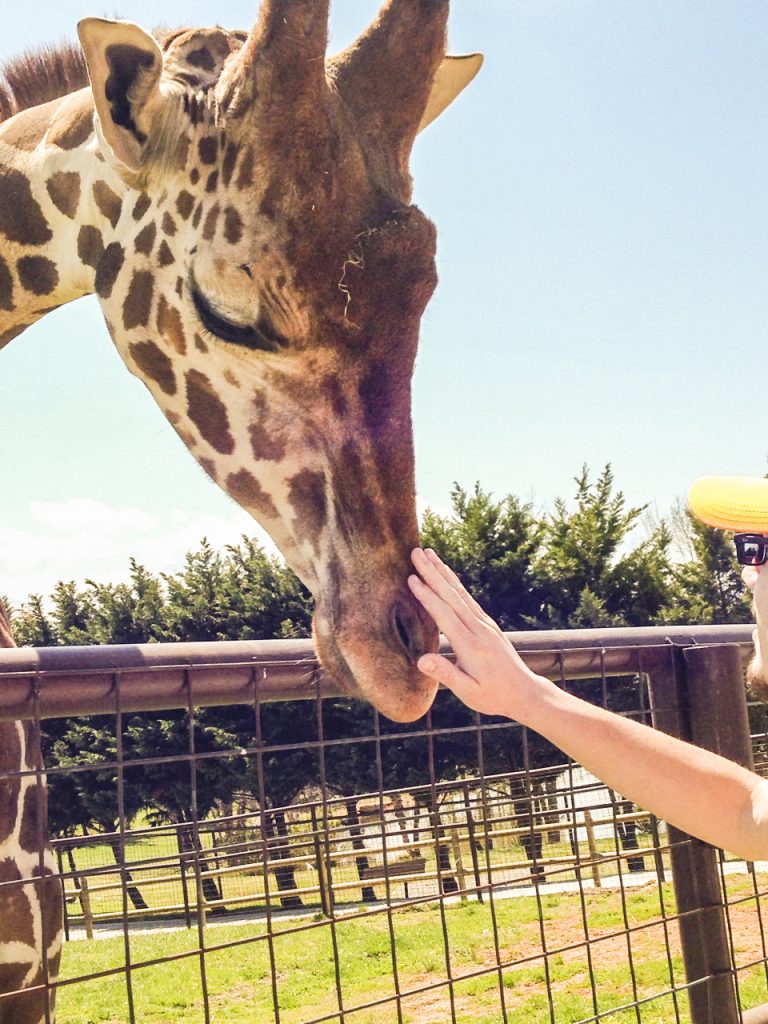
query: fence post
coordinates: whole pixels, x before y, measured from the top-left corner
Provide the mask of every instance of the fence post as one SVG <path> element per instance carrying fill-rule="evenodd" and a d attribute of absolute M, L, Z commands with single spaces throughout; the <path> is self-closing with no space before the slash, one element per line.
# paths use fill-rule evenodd
<path fill-rule="evenodd" d="M 465 809 L 465 814 L 468 832 L 469 846 L 477 894 L 477 898 L 481 904 L 484 900 L 481 883 L 476 835 L 475 830 L 475 823 L 471 808 L 471 804 L 468 784 L 465 782 L 462 787 Z M 489 866 L 488 877 L 488 884 L 492 884 L 491 869 Z M 490 865 L 490 857 L 488 857 L 487 864 Z"/>
<path fill-rule="evenodd" d="M 79 893 L 81 905 L 83 912 L 85 930 L 87 939 L 93 939 L 94 935 L 94 923 L 87 877 L 81 875 L 80 882 L 80 891 Z"/>
<path fill-rule="evenodd" d="M 458 882 L 459 889 L 461 894 L 460 898 L 462 903 L 466 903 L 468 898 L 466 892 L 466 873 L 464 869 L 461 848 L 461 843 L 458 829 L 458 825 L 454 823 L 451 827 L 451 839 Z"/>
<path fill-rule="evenodd" d="M 745 764 L 750 762 L 749 735 L 740 648 L 736 645 L 704 645 L 671 650 L 668 666 L 654 671 L 649 678 L 656 727 Z M 733 966 L 721 892 L 717 851 L 711 846 L 668 825 L 673 879 L 676 897 L 692 1024 L 739 1024 L 741 1018 L 733 982 Z"/>
<path fill-rule="evenodd" d="M 600 867 L 599 866 L 600 857 L 595 839 L 594 822 L 590 811 L 586 809 L 583 812 L 584 826 L 586 833 L 589 853 L 590 863 L 594 886 L 597 888 L 601 887 Z"/>
<path fill-rule="evenodd" d="M 319 829 L 316 808 L 314 804 L 310 806 L 312 836 L 318 879 L 322 911 L 325 917 L 330 917 L 332 913 L 331 898 L 331 882 Z"/>

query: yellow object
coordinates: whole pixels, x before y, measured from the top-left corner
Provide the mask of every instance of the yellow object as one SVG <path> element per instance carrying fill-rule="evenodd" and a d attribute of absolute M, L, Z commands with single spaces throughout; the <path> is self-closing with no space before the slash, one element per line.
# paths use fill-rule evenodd
<path fill-rule="evenodd" d="M 688 501 L 691 512 L 708 525 L 740 533 L 751 533 L 768 534 L 768 479 L 757 477 L 702 477 L 696 481 L 689 490 Z"/>

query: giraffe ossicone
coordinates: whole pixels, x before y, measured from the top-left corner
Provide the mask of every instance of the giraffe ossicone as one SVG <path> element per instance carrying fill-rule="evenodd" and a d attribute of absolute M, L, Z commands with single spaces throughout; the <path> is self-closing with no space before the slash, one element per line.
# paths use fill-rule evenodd
<path fill-rule="evenodd" d="M 252 30 L 190 29 L 156 37 L 133 23 L 87 18 L 78 27 L 90 84 L 15 113 L 0 124 L 0 347 L 50 309 L 87 293 L 97 294 L 113 339 L 129 369 L 142 379 L 187 447 L 209 476 L 263 525 L 316 599 L 314 633 L 322 665 L 351 693 L 363 695 L 394 720 L 413 720 L 430 707 L 435 686 L 414 667 L 420 654 L 436 648 L 437 631 L 408 592 L 409 551 L 417 542 L 410 386 L 422 313 L 435 285 L 435 228 L 412 203 L 408 158 L 418 131 L 437 116 L 478 71 L 481 57 L 445 57 L 448 0 L 389 0 L 366 32 L 341 54 L 326 58 L 328 0 L 264 0 Z"/>

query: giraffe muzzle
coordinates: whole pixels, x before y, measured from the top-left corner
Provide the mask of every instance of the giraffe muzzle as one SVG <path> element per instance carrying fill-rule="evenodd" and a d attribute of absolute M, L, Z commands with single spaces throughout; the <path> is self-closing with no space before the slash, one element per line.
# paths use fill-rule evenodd
<path fill-rule="evenodd" d="M 326 613 L 323 603 L 319 602 L 313 625 L 318 656 L 325 670 L 351 695 L 366 699 L 383 714 L 394 721 L 409 722 L 421 717 L 431 706 L 436 690 L 435 683 L 415 667 L 420 656 L 438 648 L 437 628 L 407 592 L 379 603 L 375 600 L 354 602 L 339 618 Z"/>

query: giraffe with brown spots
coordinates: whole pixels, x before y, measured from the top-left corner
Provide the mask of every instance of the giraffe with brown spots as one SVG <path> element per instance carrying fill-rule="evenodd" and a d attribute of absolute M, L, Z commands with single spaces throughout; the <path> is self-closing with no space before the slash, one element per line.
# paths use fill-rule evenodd
<path fill-rule="evenodd" d="M 321 663 L 350 694 L 364 696 L 394 720 L 413 720 L 428 710 L 435 685 L 415 668 L 417 658 L 437 646 L 437 630 L 408 593 L 409 551 L 417 542 L 410 389 L 421 316 L 435 285 L 435 228 L 411 202 L 410 153 L 418 132 L 442 112 L 478 71 L 481 57 L 445 57 L 448 0 L 388 0 L 371 26 L 346 51 L 326 58 L 329 0 L 265 0 L 250 32 L 190 28 L 156 37 L 133 23 L 87 18 L 78 25 L 82 51 L 61 49 L 10 67 L 0 88 L 0 349 L 53 307 L 95 292 L 111 335 L 128 368 L 143 380 L 167 418 L 206 473 L 264 526 L 315 598 L 314 634 Z"/>
<path fill-rule="evenodd" d="M 38 737 L 33 723 L 5 723 L 0 723 L 0 997 L 0 1024 L 46 1024 L 53 1020 L 54 990 L 50 987 L 57 979 L 63 933 L 62 894 L 47 833 L 47 790 Z M 15 643 L 6 610 L 0 601 L 0 648 L 14 647 Z"/>

